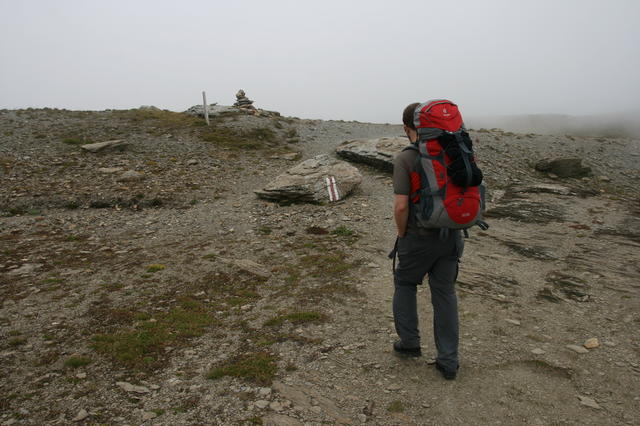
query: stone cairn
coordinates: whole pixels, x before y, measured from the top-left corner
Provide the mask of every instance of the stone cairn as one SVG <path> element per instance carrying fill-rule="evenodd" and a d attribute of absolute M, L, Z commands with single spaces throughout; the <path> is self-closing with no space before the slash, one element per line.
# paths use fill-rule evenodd
<path fill-rule="evenodd" d="M 247 98 L 245 93 L 244 90 L 240 89 L 236 94 L 236 98 L 237 100 L 234 104 L 235 107 L 246 109 L 254 109 L 256 108 L 252 105 L 253 101 Z"/>

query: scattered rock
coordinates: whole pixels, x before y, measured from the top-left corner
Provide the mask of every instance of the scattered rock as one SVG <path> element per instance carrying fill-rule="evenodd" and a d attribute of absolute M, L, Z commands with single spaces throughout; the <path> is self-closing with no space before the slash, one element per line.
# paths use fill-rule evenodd
<path fill-rule="evenodd" d="M 10 270 L 7 274 L 8 275 L 27 275 L 32 273 L 39 269 L 43 266 L 42 264 L 32 263 L 27 263 L 15 269 Z"/>
<path fill-rule="evenodd" d="M 544 159 L 535 164 L 535 170 L 542 172 L 551 173 L 561 178 L 579 178 L 587 176 L 591 174 L 591 168 L 582 165 L 582 160 L 578 158 L 558 158 L 554 159 Z"/>
<path fill-rule="evenodd" d="M 559 303 L 565 300 L 557 294 L 551 287 L 547 286 L 538 291 L 536 296 L 538 299 L 545 300 L 555 303 Z"/>
<path fill-rule="evenodd" d="M 346 162 L 335 159 L 325 154 L 321 154 L 297 165 L 279 176 L 263 189 L 255 192 L 258 197 L 273 201 L 311 202 L 316 203 L 339 200 L 351 193 L 362 180 L 362 176 L 356 168 Z M 331 188 L 327 181 L 332 177 L 335 181 L 335 186 Z"/>
<path fill-rule="evenodd" d="M 599 410 L 601 407 L 593 398 L 585 396 L 578 396 L 578 398 L 581 404 L 585 406 Z"/>
<path fill-rule="evenodd" d="M 294 160 L 298 158 L 299 154 L 300 153 L 294 152 L 288 152 L 290 153 L 278 154 L 274 155 L 268 158 L 273 159 L 293 160 Z"/>
<path fill-rule="evenodd" d="M 192 165 L 196 165 L 200 162 L 199 161 L 195 159 L 191 159 L 187 161 L 187 165 L 192 166 Z"/>
<path fill-rule="evenodd" d="M 369 139 L 349 140 L 341 143 L 336 149 L 337 155 L 350 161 L 367 164 L 387 172 L 393 172 L 393 160 L 397 154 L 401 152 L 403 148 L 407 147 L 409 144 L 406 138 L 378 138 L 376 139 Z"/>
<path fill-rule="evenodd" d="M 392 391 L 397 391 L 402 389 L 402 386 L 398 384 L 395 383 L 390 385 L 387 388 L 387 390 Z"/>
<path fill-rule="evenodd" d="M 572 345 L 568 345 L 565 347 L 577 353 L 581 354 L 585 354 L 589 352 L 587 349 L 582 346 L 575 345 L 571 344 Z"/>
<path fill-rule="evenodd" d="M 123 390 L 127 392 L 140 393 L 148 393 L 151 391 L 146 387 L 133 385 L 127 382 L 116 382 L 116 385 L 123 389 Z"/>
<path fill-rule="evenodd" d="M 505 319 L 505 321 L 509 323 L 514 325 L 519 326 L 521 325 L 520 321 L 512 319 Z"/>
<path fill-rule="evenodd" d="M 269 401 L 263 400 L 257 400 L 254 405 L 260 409 L 263 409 L 269 406 Z"/>
<path fill-rule="evenodd" d="M 86 151 L 93 153 L 109 150 L 122 150 L 129 144 L 123 140 L 112 140 L 108 141 L 90 144 L 81 145 L 81 148 Z"/>
<path fill-rule="evenodd" d="M 120 175 L 117 179 L 117 181 L 122 182 L 131 182 L 140 181 L 144 179 L 144 174 L 133 170 L 128 170 L 130 171 L 126 171 Z"/>
<path fill-rule="evenodd" d="M 258 395 L 266 396 L 270 395 L 272 393 L 272 389 L 270 388 L 262 387 L 264 388 L 260 388 L 258 392 L 260 394 Z"/>
<path fill-rule="evenodd" d="M 266 426 L 302 426 L 305 424 L 298 420 L 291 417 L 285 415 L 272 413 L 262 419 L 262 424 Z"/>
<path fill-rule="evenodd" d="M 233 265 L 239 269 L 239 270 L 244 271 L 262 278 L 267 279 L 271 276 L 271 273 L 266 267 L 248 259 L 228 259 L 220 257 L 216 259 L 221 262 L 226 264 Z"/>
<path fill-rule="evenodd" d="M 505 245 L 515 252 L 525 257 L 544 261 L 557 259 L 557 257 L 553 251 L 549 248 L 529 243 L 520 243 L 513 241 L 502 241 Z"/>
<path fill-rule="evenodd" d="M 583 345 L 585 348 L 590 349 L 596 348 L 600 346 L 599 340 L 596 338 L 590 338 L 585 341 Z"/>
<path fill-rule="evenodd" d="M 586 302 L 590 299 L 590 295 L 586 293 L 589 287 L 586 282 L 586 281 L 578 277 L 559 271 L 552 271 L 546 276 L 546 281 L 551 284 L 552 284 L 555 289 L 561 292 L 567 297 L 579 302 Z"/>
<path fill-rule="evenodd" d="M 98 172 L 106 174 L 113 174 L 124 170 L 120 167 L 112 167 L 110 168 L 100 168 L 99 167 Z"/>
<path fill-rule="evenodd" d="M 76 422 L 84 420 L 88 417 L 89 417 L 89 413 L 84 409 L 81 409 L 77 414 L 72 420 L 72 421 Z"/>
<path fill-rule="evenodd" d="M 157 417 L 158 415 L 157 413 L 153 412 L 144 412 L 142 416 L 142 420 L 145 421 L 147 421 Z"/>
<path fill-rule="evenodd" d="M 281 404 L 279 402 L 275 401 L 269 404 L 269 408 L 274 411 L 278 412 L 282 410 L 283 408 Z"/>
<path fill-rule="evenodd" d="M 543 349 L 539 348 L 536 348 L 531 351 L 531 352 L 536 355 L 542 355 L 546 353 Z"/>

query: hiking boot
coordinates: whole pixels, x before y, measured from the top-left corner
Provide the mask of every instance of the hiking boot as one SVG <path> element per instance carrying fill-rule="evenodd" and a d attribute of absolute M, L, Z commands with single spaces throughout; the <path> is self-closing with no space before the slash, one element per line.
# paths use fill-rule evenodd
<path fill-rule="evenodd" d="M 459 369 L 459 364 L 456 370 L 448 370 L 446 369 L 441 365 L 437 362 L 435 364 L 436 369 L 442 374 L 442 376 L 447 380 L 453 380 L 455 379 L 457 374 L 457 370 Z"/>
<path fill-rule="evenodd" d="M 409 348 L 404 346 L 401 340 L 397 340 L 399 341 L 394 342 L 393 347 L 395 353 L 403 356 L 414 357 L 420 357 L 422 354 L 420 347 Z"/>

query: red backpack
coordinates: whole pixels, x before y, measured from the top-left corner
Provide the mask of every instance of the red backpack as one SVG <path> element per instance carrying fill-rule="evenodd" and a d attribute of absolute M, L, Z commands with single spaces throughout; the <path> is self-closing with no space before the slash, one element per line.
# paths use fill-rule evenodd
<path fill-rule="evenodd" d="M 414 169 L 411 173 L 411 186 L 410 205 L 418 226 L 426 228 L 457 229 L 466 229 L 478 224 L 483 230 L 489 227 L 482 219 L 485 203 L 485 188 L 482 182 L 483 176 L 475 161 L 472 142 L 466 130 L 457 105 L 447 100 L 433 100 L 417 105 L 414 114 L 414 122 L 418 135 L 418 141 L 405 149 L 411 149 L 419 152 Z"/>

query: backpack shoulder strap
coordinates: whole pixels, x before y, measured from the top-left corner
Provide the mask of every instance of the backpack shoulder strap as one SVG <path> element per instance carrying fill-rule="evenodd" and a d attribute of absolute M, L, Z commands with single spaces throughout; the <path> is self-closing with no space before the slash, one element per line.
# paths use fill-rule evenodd
<path fill-rule="evenodd" d="M 409 150 L 411 150 L 419 152 L 419 150 L 415 143 L 411 143 L 411 144 L 402 149 L 402 152 Z"/>

